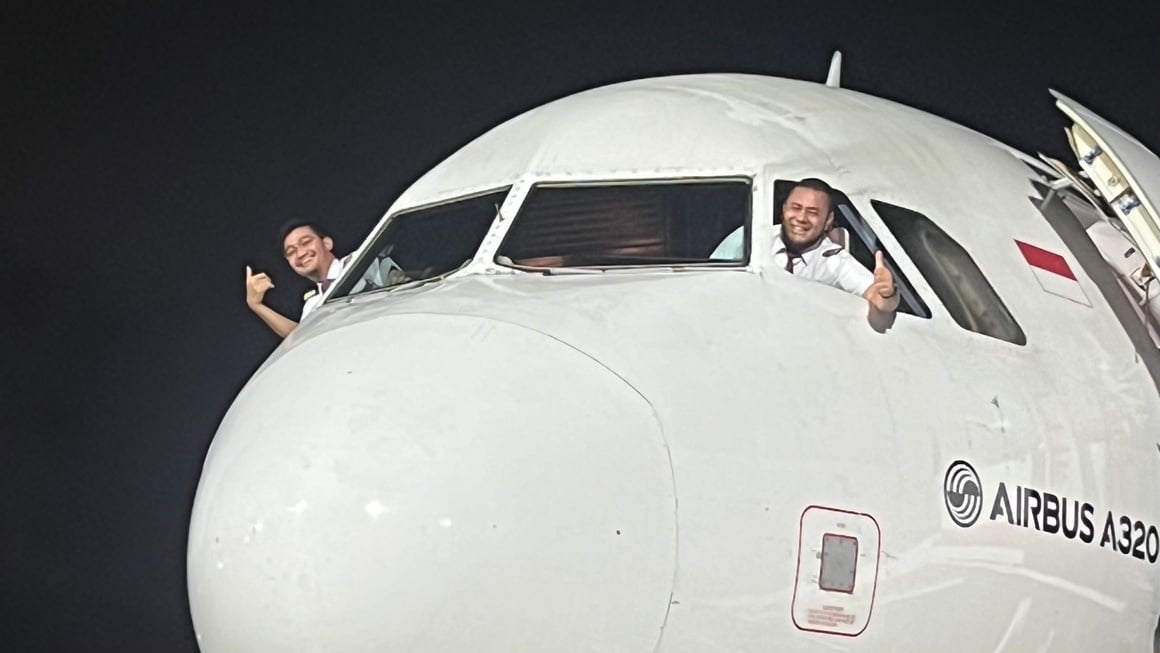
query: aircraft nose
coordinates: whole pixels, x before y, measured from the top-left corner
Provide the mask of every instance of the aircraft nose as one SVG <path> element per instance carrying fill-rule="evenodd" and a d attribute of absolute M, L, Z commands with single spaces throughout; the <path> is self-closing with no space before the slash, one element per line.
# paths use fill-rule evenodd
<path fill-rule="evenodd" d="M 221 424 L 206 459 L 193 510 L 188 549 L 189 598 L 195 630 L 202 653 L 261 651 L 653 650 L 665 618 L 675 571 L 676 513 L 671 467 L 662 434 L 649 403 L 622 379 L 579 350 L 532 329 L 482 318 L 414 314 L 386 316 L 343 326 L 296 344 L 259 372 L 241 392 Z"/>

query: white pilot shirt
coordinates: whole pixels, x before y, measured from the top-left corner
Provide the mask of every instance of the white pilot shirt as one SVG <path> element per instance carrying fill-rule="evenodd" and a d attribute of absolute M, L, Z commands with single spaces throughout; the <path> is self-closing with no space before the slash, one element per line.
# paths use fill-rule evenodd
<path fill-rule="evenodd" d="M 794 257 L 791 273 L 799 277 L 826 284 L 860 296 L 871 286 L 874 280 L 873 274 L 844 249 L 832 241 L 828 237 L 824 237 L 812 246 Z M 784 269 L 787 267 L 788 254 L 779 231 L 774 240 L 774 264 Z"/>
<path fill-rule="evenodd" d="M 325 291 L 322 283 L 318 283 L 315 290 L 311 290 L 304 295 L 304 301 L 300 321 L 306 317 L 308 313 L 318 306 L 321 302 L 325 294 Z M 342 274 L 346 258 L 336 258 L 332 262 L 327 272 L 326 279 L 332 282 Z"/>
<path fill-rule="evenodd" d="M 802 278 L 827 284 L 861 296 L 873 282 L 873 273 L 868 270 L 846 251 L 827 237 L 823 237 L 814 246 L 794 257 L 793 274 Z M 738 228 L 720 243 L 710 258 L 739 260 L 744 254 L 744 237 L 743 228 Z M 774 239 L 774 262 L 779 268 L 786 269 L 787 253 L 780 229 Z"/>

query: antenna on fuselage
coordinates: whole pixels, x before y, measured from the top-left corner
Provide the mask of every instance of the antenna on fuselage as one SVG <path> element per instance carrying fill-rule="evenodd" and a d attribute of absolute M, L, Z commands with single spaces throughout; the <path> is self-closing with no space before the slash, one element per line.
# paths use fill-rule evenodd
<path fill-rule="evenodd" d="M 833 53 L 825 85 L 829 87 L 836 88 L 840 88 L 841 78 L 841 72 L 842 56 L 841 52 L 837 50 Z"/>

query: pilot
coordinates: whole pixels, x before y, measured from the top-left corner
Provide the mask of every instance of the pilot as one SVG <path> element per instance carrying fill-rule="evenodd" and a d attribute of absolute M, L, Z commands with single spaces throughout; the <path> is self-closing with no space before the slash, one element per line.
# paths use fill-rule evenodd
<path fill-rule="evenodd" d="M 827 236 L 835 221 L 831 187 L 820 179 L 808 178 L 795 183 L 783 205 L 781 228 L 773 243 L 775 264 L 800 277 L 830 285 L 865 298 L 871 306 L 871 323 L 878 324 L 892 317 L 900 304 L 891 272 L 884 264 L 881 252 L 877 252 L 874 272 L 870 272 L 851 255 Z M 739 229 L 724 240 L 713 253 L 712 258 L 741 258 L 730 253 L 743 250 L 743 232 Z"/>
<path fill-rule="evenodd" d="M 335 256 L 333 252 L 333 240 L 319 225 L 305 220 L 287 222 L 280 231 L 283 254 L 289 266 L 299 275 L 314 282 L 317 287 L 305 294 L 300 320 L 316 307 L 331 284 L 343 271 L 346 259 Z M 248 265 L 246 271 L 246 300 L 248 307 L 270 327 L 275 333 L 284 338 L 299 324 L 264 304 L 265 293 L 275 286 L 266 273 L 254 273 Z"/>

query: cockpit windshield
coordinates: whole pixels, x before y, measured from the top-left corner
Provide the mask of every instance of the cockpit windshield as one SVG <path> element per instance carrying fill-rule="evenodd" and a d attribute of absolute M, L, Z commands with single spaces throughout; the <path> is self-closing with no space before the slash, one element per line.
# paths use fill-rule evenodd
<path fill-rule="evenodd" d="M 696 264 L 744 264 L 748 258 L 748 247 L 743 245 L 723 254 L 717 248 L 730 233 L 738 232 L 747 244 L 751 210 L 751 183 L 749 179 L 721 179 L 577 184 L 540 184 L 531 188 L 497 254 L 497 262 L 503 265 L 538 268 L 583 267 L 666 266 Z"/>
<path fill-rule="evenodd" d="M 505 189 L 401 213 L 392 217 L 386 227 L 368 249 L 368 253 L 357 262 L 356 267 L 332 293 L 331 298 L 354 295 L 417 281 L 434 279 L 455 271 L 473 258 L 481 244 L 509 190 Z"/>

